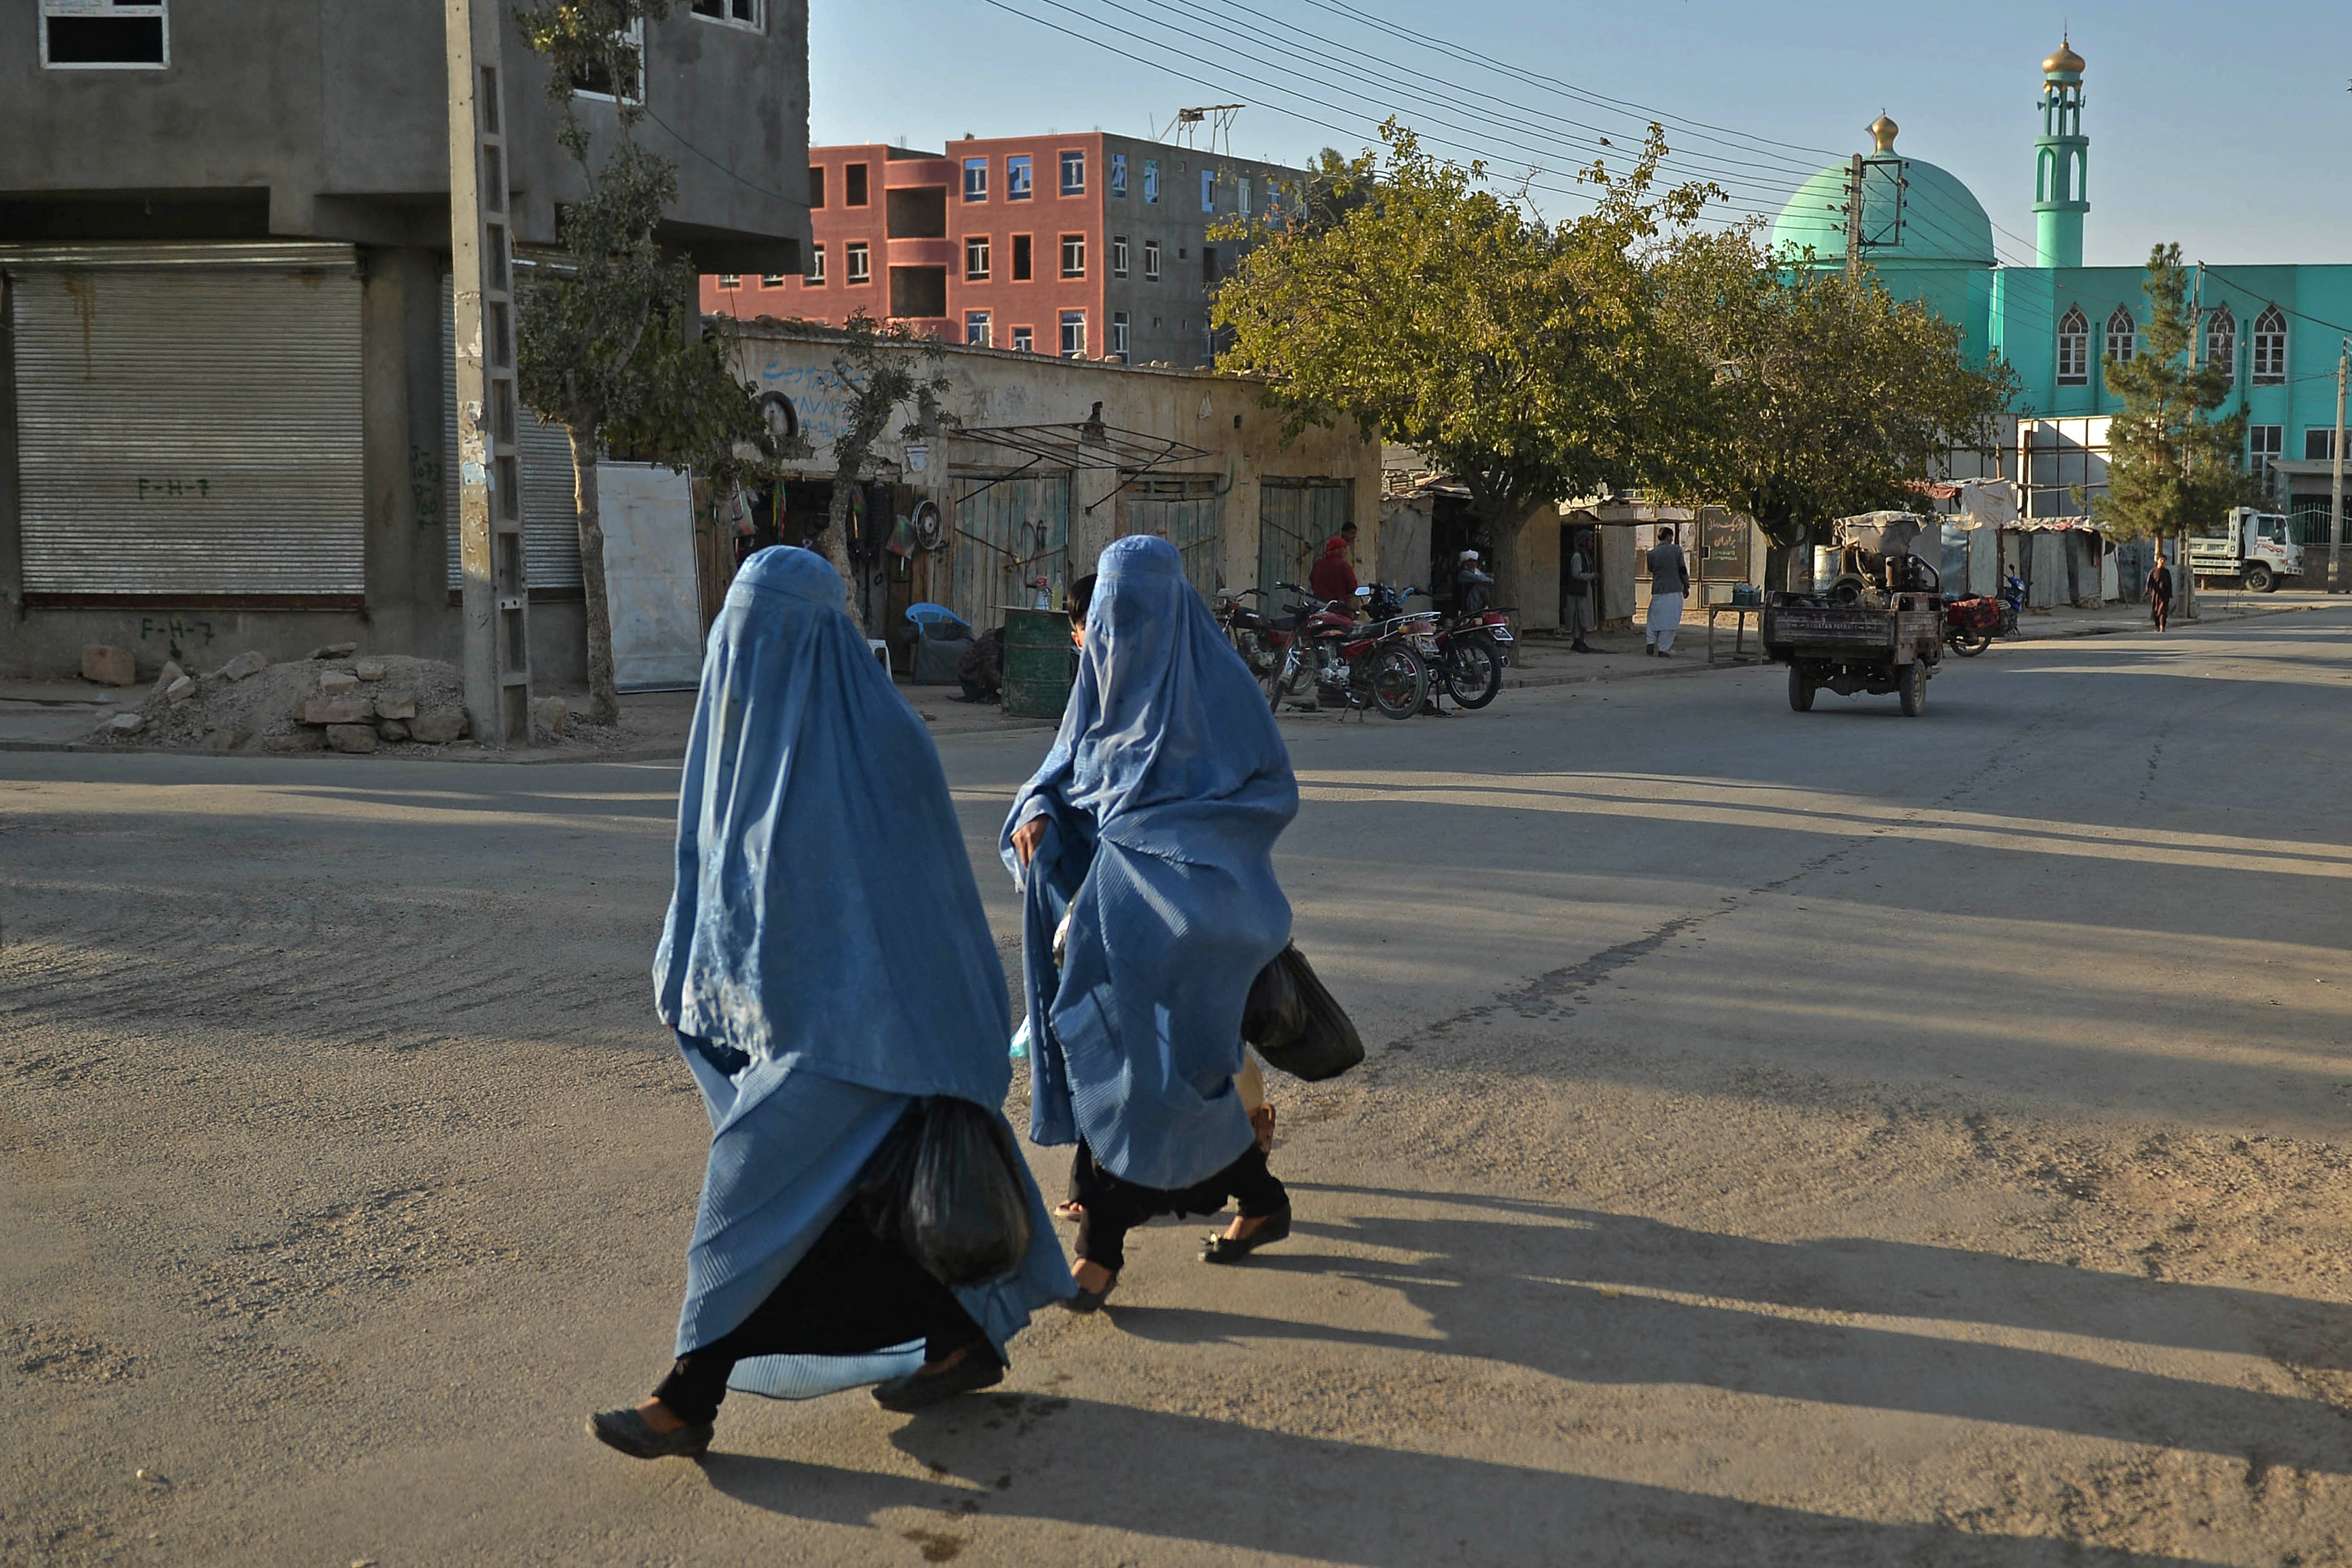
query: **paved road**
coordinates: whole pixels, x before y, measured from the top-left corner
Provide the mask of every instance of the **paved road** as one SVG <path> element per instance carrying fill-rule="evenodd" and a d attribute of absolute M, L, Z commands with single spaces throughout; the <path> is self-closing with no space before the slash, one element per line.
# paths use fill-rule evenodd
<path fill-rule="evenodd" d="M 2352 1562 L 2352 1166 L 2346 774 L 2352 614 L 2332 609 L 2190 632 L 2007 648 L 1946 670 L 1921 721 L 1865 697 L 1793 715 L 1770 668 L 1512 694 L 1488 714 L 1404 725 L 1292 721 L 1306 806 L 1281 855 L 1303 942 L 1364 1025 L 1371 1061 L 1332 1086 L 1283 1085 L 1279 1170 L 1297 1184 L 1297 1238 L 1245 1270 L 1194 1263 L 1198 1222 L 1143 1232 L 1112 1311 L 1030 1330 L 1004 1392 L 911 1421 L 862 1399 L 730 1404 L 709 1463 L 630 1464 L 581 1436 L 582 1414 L 646 1388 L 668 1348 L 705 1127 L 686 1075 L 650 1024 L 644 974 L 665 895 L 674 771 L 652 764 L 519 768 L 332 760 L 0 756 L 0 1562 L 1139 1563 L 2321 1563 Z M 1001 934 L 1014 912 L 991 849 L 1003 802 L 1045 743 L 1034 734 L 948 737 L 942 746 Z"/>

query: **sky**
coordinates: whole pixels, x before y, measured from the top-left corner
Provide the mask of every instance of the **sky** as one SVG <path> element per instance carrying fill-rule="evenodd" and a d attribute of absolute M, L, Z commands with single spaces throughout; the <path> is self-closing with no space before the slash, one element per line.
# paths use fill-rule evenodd
<path fill-rule="evenodd" d="M 2086 63 L 2084 127 L 2091 141 L 2087 264 L 2140 265 L 2154 243 L 2179 240 L 2188 259 L 2222 263 L 2352 261 L 2352 4 L 2332 0 L 2063 5 L 1641 0 L 1641 4 L 1471 0 L 1443 7 L 1390 0 L 811 0 L 812 141 L 941 147 L 954 138 L 1095 130 L 1152 137 L 1183 107 L 1238 100 L 1231 152 L 1295 164 L 1327 144 L 1360 152 L 1390 114 L 1418 129 L 1431 151 L 1463 162 L 1480 156 L 1510 185 L 1535 171 L 1536 202 L 1553 218 L 1584 210 L 1572 176 L 1610 141 L 1612 156 L 1638 144 L 1648 120 L 1664 119 L 1675 169 L 1727 185 L 1734 199 L 1718 213 L 1773 213 L 1808 172 L 1870 147 L 1864 129 L 1883 110 L 1902 127 L 1897 150 L 1958 174 L 1990 213 L 2003 261 L 2032 264 L 2033 157 L 2042 62 L 2066 30 Z"/>

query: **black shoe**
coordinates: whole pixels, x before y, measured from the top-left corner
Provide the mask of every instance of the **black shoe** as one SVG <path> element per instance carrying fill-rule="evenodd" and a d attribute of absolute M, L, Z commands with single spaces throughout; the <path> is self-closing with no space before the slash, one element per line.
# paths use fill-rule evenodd
<path fill-rule="evenodd" d="M 1249 1236 L 1235 1240 L 1217 1232 L 1207 1238 L 1200 1256 L 1203 1262 L 1217 1264 L 1239 1263 L 1259 1247 L 1286 1239 L 1291 1233 L 1291 1209 L 1286 1200 L 1282 1208 L 1265 1218 Z"/>
<path fill-rule="evenodd" d="M 1644 653 L 1648 656 L 1656 656 L 1657 649 L 1654 643 L 1644 643 Z"/>
<path fill-rule="evenodd" d="M 1588 653 L 1594 652 L 1580 638 L 1571 643 L 1570 652 L 1582 653 Z"/>
<path fill-rule="evenodd" d="M 1097 1312 L 1118 1284 L 1118 1275 L 1115 1272 L 1098 1291 L 1078 1288 L 1072 1296 L 1064 1299 L 1062 1303 L 1066 1309 L 1075 1313 L 1085 1314 Z"/>
<path fill-rule="evenodd" d="M 1004 1379 L 1004 1365 L 985 1344 L 977 1344 L 955 1364 L 939 1373 L 914 1372 L 877 1385 L 872 1391 L 875 1401 L 884 1408 L 901 1413 L 918 1411 L 956 1396 L 992 1386 Z"/>
<path fill-rule="evenodd" d="M 716 1430 L 711 1423 L 686 1426 L 667 1433 L 656 1432 L 635 1408 L 624 1408 L 597 1413 L 587 1418 L 589 1433 L 611 1448 L 635 1458 L 649 1459 L 668 1457 L 699 1458 L 708 1448 Z"/>

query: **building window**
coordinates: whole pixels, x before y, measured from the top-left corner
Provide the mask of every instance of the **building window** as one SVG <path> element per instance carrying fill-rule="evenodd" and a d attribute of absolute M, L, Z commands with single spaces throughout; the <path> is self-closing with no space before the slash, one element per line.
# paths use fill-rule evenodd
<path fill-rule="evenodd" d="M 866 242 L 853 242 L 845 245 L 846 282 L 852 286 L 871 283 L 870 245 Z"/>
<path fill-rule="evenodd" d="M 615 99 L 616 93 L 610 71 L 600 63 L 572 74 L 572 86 L 579 96 L 610 101 Z M 633 19 L 620 37 L 635 50 L 637 68 L 635 78 L 623 96 L 632 102 L 642 102 L 644 95 L 644 62 L 645 37 L 643 17 Z"/>
<path fill-rule="evenodd" d="M 1161 275 L 1161 253 L 1160 242 L 1156 239 L 1147 239 L 1143 246 L 1143 277 L 1149 281 L 1160 281 Z"/>
<path fill-rule="evenodd" d="M 1013 235 L 1012 277 L 1013 281 L 1030 281 L 1033 276 L 1033 252 L 1032 236 L 1025 235 Z"/>
<path fill-rule="evenodd" d="M 2206 362 L 2222 367 L 2227 381 L 2234 384 L 2237 329 L 2233 315 L 2227 306 L 2217 307 L 2208 319 L 2204 342 Z"/>
<path fill-rule="evenodd" d="M 987 200 L 989 181 L 990 162 L 987 158 L 967 158 L 963 162 L 962 200 L 967 203 L 980 203 Z"/>
<path fill-rule="evenodd" d="M 1059 315 L 1061 357 L 1074 359 L 1084 359 L 1087 351 L 1086 316 L 1084 310 L 1064 310 Z"/>
<path fill-rule="evenodd" d="M 762 0 L 692 0 L 691 12 L 696 16 L 759 32 L 765 31 Z"/>
<path fill-rule="evenodd" d="M 2283 455 L 2284 426 L 2279 424 L 2254 424 L 2249 426 L 2249 470 L 2263 486 L 2268 486 L 2272 481 L 2274 466 Z"/>
<path fill-rule="evenodd" d="M 1086 190 L 1086 156 L 1083 151 L 1065 151 L 1060 153 L 1060 193 L 1065 196 L 1082 195 Z"/>
<path fill-rule="evenodd" d="M 2284 316 L 2276 306 L 2267 308 L 2258 318 L 2253 328 L 2252 379 L 2255 385 L 2284 384 L 2287 372 L 2287 329 Z"/>
<path fill-rule="evenodd" d="M 1061 276 L 1066 278 L 1084 277 L 1086 271 L 1086 236 L 1081 234 L 1066 234 L 1060 236 Z"/>
<path fill-rule="evenodd" d="M 812 165 L 808 170 L 809 207 L 813 210 L 822 210 L 825 205 L 826 172 L 823 165 Z"/>
<path fill-rule="evenodd" d="M 1242 178 L 1236 182 L 1236 203 L 1238 214 L 1246 217 L 1252 214 L 1253 188 L 1251 179 Z"/>
<path fill-rule="evenodd" d="M 718 279 L 718 287 L 723 290 L 740 289 L 741 283 L 741 275 L 730 274 L 719 274 Z"/>
<path fill-rule="evenodd" d="M 1032 328 L 1025 326 L 1013 327 L 1011 335 L 1011 347 L 1016 352 L 1029 352 L 1034 350 L 1034 333 Z"/>
<path fill-rule="evenodd" d="M 965 340 L 968 346 L 989 347 L 992 344 L 991 313 L 985 310 L 967 311 L 964 319 L 966 336 Z"/>
<path fill-rule="evenodd" d="M 1143 196 L 1146 203 L 1156 204 L 1160 201 L 1160 164 L 1156 159 L 1146 159 L 1143 163 Z"/>
<path fill-rule="evenodd" d="M 1007 171 L 1006 192 L 1008 201 L 1029 201 L 1033 194 L 1032 176 L 1033 161 L 1030 155 L 1010 156 L 1006 159 Z"/>
<path fill-rule="evenodd" d="M 1109 194 L 1117 198 L 1125 198 L 1128 194 L 1128 156 L 1121 152 L 1109 154 Z"/>
<path fill-rule="evenodd" d="M 845 167 L 845 205 L 851 207 L 863 207 L 869 204 L 869 165 L 861 162 L 849 164 Z"/>
<path fill-rule="evenodd" d="M 47 68 L 162 68 L 170 65 L 166 4 L 138 4 L 119 0 L 104 5 L 87 0 L 41 0 L 41 64 Z"/>
<path fill-rule="evenodd" d="M 946 267 L 895 266 L 888 267 L 888 313 L 893 319 L 934 320 L 948 317 Z"/>
<path fill-rule="evenodd" d="M 984 235 L 972 235 L 966 238 L 964 245 L 966 277 L 968 280 L 987 280 L 991 275 L 991 239 Z"/>
<path fill-rule="evenodd" d="M 783 287 L 785 281 L 784 275 L 779 274 L 761 274 L 760 285 L 762 289 L 776 289 Z"/>
<path fill-rule="evenodd" d="M 2333 462 L 2336 431 L 2331 426 L 2306 429 L 2305 460 L 2314 462 Z"/>
<path fill-rule="evenodd" d="M 1129 317 L 1127 311 L 1116 311 L 1111 316 L 1109 351 L 1111 355 L 1123 362 L 1127 359 L 1129 350 Z"/>
<path fill-rule="evenodd" d="M 1205 168 L 1201 172 L 1201 208 L 1203 213 L 1213 213 L 1215 209 L 1215 175 L 1213 169 Z"/>
<path fill-rule="evenodd" d="M 1111 240 L 1111 267 L 1113 276 L 1117 277 L 1127 277 L 1129 268 L 1129 244 L 1126 235 L 1114 235 Z"/>
<path fill-rule="evenodd" d="M 2135 319 L 2127 308 L 2120 306 L 2111 315 L 2105 325 L 2105 353 L 2108 360 L 2120 363 L 2129 362 L 2137 354 L 2137 328 Z"/>
<path fill-rule="evenodd" d="M 810 286 L 823 286 L 826 281 L 825 246 L 822 244 L 816 244 L 812 246 L 809 269 L 803 281 Z"/>
<path fill-rule="evenodd" d="M 2088 322 L 2079 308 L 2070 308 L 2060 321 L 2057 333 L 2057 383 L 2062 386 L 2087 384 Z"/>

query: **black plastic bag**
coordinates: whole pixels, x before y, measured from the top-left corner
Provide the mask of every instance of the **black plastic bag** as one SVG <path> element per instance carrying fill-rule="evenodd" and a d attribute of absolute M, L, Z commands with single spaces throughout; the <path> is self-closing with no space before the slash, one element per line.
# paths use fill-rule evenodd
<path fill-rule="evenodd" d="M 925 1270 L 950 1287 L 975 1285 L 1004 1277 L 1021 1266 L 1033 1239 L 1032 1218 L 1016 1148 L 1002 1120 L 970 1101 L 945 1095 L 922 1100 L 906 1114 L 868 1164 L 857 1198 L 875 1234 L 904 1248 Z"/>
<path fill-rule="evenodd" d="M 1363 1061 L 1364 1049 L 1355 1026 L 1294 944 L 1289 946 L 1264 968 L 1254 982 L 1243 1013 L 1243 1035 L 1270 1066 L 1310 1082 L 1337 1076 Z"/>

